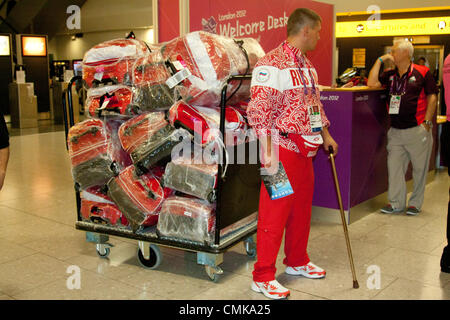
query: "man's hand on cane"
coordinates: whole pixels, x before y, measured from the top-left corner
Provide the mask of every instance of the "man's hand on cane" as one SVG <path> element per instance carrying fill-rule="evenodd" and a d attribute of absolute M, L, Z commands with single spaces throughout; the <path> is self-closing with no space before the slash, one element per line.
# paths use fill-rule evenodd
<path fill-rule="evenodd" d="M 337 155 L 338 151 L 338 145 L 332 137 L 329 132 L 327 127 L 324 127 L 322 131 L 322 136 L 324 143 L 323 141 L 323 146 L 326 152 L 327 152 L 331 149 L 329 148 L 332 147 L 334 157 Z"/>

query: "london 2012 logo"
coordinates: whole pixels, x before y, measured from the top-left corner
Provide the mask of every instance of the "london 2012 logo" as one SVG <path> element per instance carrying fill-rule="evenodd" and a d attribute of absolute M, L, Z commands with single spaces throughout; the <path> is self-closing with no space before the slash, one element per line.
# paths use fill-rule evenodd
<path fill-rule="evenodd" d="M 214 17 L 212 16 L 208 19 L 202 18 L 202 22 L 203 30 L 204 31 L 212 33 L 217 34 L 217 23 Z"/>

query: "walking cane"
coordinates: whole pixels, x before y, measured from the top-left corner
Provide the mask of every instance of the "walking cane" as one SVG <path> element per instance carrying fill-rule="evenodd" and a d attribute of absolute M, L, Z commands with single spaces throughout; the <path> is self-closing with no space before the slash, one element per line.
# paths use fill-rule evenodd
<path fill-rule="evenodd" d="M 332 146 L 329 146 L 329 151 L 333 172 L 334 179 L 336 188 L 336 192 L 337 192 L 341 218 L 345 236 L 346 240 L 347 249 L 349 257 L 350 263 L 353 279 L 353 288 L 357 289 L 359 286 L 356 276 L 352 253 L 349 236 L 344 212 L 343 208 L 342 201 L 339 184 L 335 165 L 334 156 L 334 151 Z"/>

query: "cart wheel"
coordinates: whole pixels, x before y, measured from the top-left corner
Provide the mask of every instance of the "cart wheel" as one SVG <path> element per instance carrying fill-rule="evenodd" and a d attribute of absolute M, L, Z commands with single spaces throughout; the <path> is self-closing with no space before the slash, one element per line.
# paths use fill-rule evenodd
<path fill-rule="evenodd" d="M 150 257 L 147 261 L 144 257 L 140 249 L 138 249 L 138 259 L 142 267 L 152 270 L 158 268 L 161 263 L 162 259 L 162 255 L 158 246 L 151 244 L 150 247 Z"/>
<path fill-rule="evenodd" d="M 220 278 L 221 277 L 219 276 L 223 274 L 223 270 L 219 267 L 214 267 L 207 265 L 205 265 L 205 268 L 206 272 L 211 280 L 212 281 L 216 283 L 217 283 Z"/>
<path fill-rule="evenodd" d="M 255 258 L 257 253 L 256 248 L 256 244 L 252 241 L 248 241 L 248 240 L 244 242 L 246 252 L 249 257 L 254 258 Z"/>
<path fill-rule="evenodd" d="M 109 256 L 110 252 L 110 248 L 102 245 L 97 245 L 97 249 L 96 250 L 99 257 L 103 258 L 107 258 Z"/>

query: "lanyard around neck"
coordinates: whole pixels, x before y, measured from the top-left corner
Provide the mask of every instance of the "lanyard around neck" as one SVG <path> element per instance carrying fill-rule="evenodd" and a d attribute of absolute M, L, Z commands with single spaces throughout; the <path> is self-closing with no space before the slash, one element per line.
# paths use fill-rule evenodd
<path fill-rule="evenodd" d="M 396 73 L 391 83 L 390 89 L 390 93 L 392 94 L 401 95 L 405 94 L 406 90 L 406 84 L 409 78 L 411 77 L 413 69 L 413 65 L 411 63 L 407 76 L 403 75 L 401 77 Z M 394 91 L 395 88 L 395 93 Z"/>
<path fill-rule="evenodd" d="M 305 78 L 302 71 L 301 66 L 300 60 L 298 58 L 294 53 L 289 47 L 287 43 L 287 41 L 285 41 L 283 45 L 284 49 L 286 50 L 297 65 L 299 70 L 299 72 L 302 82 L 304 86 L 304 90 L 305 96 L 308 92 L 308 88 L 306 84 Z M 314 95 L 316 92 L 316 88 L 314 78 L 309 67 L 308 69 L 307 67 L 311 81 L 312 89 Z"/>

